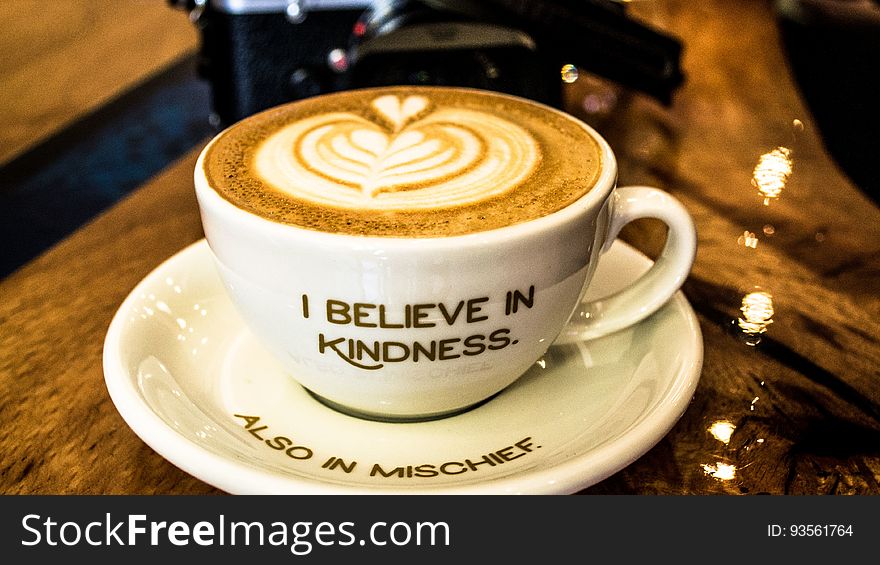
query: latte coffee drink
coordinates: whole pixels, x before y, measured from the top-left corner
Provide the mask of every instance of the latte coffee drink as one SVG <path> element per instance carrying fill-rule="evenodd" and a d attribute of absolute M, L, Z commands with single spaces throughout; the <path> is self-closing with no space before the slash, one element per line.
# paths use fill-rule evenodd
<path fill-rule="evenodd" d="M 444 237 L 494 229 L 535 219 L 560 210 L 580 198 L 595 185 L 602 169 L 600 146 L 591 134 L 576 120 L 557 110 L 523 99 L 496 93 L 462 88 L 422 87 L 390 87 L 347 91 L 294 102 L 251 116 L 221 133 L 206 151 L 202 165 L 209 184 L 225 199 L 241 209 L 273 221 L 324 232 L 391 237 Z"/>
<path fill-rule="evenodd" d="M 201 151 L 194 170 L 194 186 L 204 232 L 218 277 L 250 333 L 290 377 L 321 404 L 350 416 L 381 421 L 412 422 L 452 416 L 485 403 L 532 369 L 553 343 L 579 343 L 630 327 L 659 309 L 680 287 L 692 264 L 697 241 L 692 220 L 684 207 L 668 193 L 646 186 L 618 187 L 616 156 L 600 134 L 568 114 L 526 99 L 475 89 L 434 87 L 384 87 L 320 95 L 260 112 L 222 131 Z M 640 218 L 657 218 L 669 227 L 662 260 L 614 294 L 587 301 L 590 282 L 604 253 L 610 249 L 623 226 Z M 230 397 L 230 414 L 252 414 Z M 232 333 L 230 347 L 246 343 L 247 333 Z"/>

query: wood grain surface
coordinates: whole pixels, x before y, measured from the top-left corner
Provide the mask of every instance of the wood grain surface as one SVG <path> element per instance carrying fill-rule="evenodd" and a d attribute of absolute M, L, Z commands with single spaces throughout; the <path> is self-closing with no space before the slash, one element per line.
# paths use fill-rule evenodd
<path fill-rule="evenodd" d="M 195 50 L 197 46 L 197 32 L 184 13 L 173 10 L 162 0 L 134 0 L 120 1 L 70 0 L 47 2 L 43 0 L 6 0 L 0 3 L 0 21 L 4 22 L 0 39 L 0 108 L 0 165 L 178 59 Z"/>
<path fill-rule="evenodd" d="M 568 93 L 571 109 L 605 134 L 619 155 L 621 184 L 653 184 L 680 198 L 696 220 L 699 244 L 695 266 L 683 289 L 697 313 L 704 338 L 705 357 L 701 379 L 686 413 L 668 435 L 640 459 L 582 494 L 880 494 L 880 211 L 831 161 L 788 72 L 768 2 L 756 1 L 663 2 L 663 24 L 684 39 L 686 83 L 669 108 L 584 76 Z M 109 399 L 102 379 L 101 348 L 110 319 L 131 288 L 159 263 L 202 235 L 192 188 L 193 151 L 126 199 L 0 284 L 0 493 L 220 493 L 163 460 L 129 430 Z M 751 180 L 762 155 L 784 146 L 791 156 L 791 172 L 780 195 L 767 202 Z M 759 290 L 772 296 L 773 321 L 758 339 L 739 328 L 744 298 Z M 665 237 L 661 224 L 643 220 L 627 227 L 622 237 L 650 255 L 657 255 Z M 719 422 L 734 430 L 728 439 L 711 431 Z"/>

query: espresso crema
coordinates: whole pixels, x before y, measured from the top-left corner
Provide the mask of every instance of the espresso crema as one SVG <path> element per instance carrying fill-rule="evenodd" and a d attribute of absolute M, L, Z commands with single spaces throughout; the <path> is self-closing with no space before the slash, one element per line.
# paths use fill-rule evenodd
<path fill-rule="evenodd" d="M 298 101 L 251 116 L 222 132 L 208 148 L 202 165 L 209 184 L 227 200 L 242 209 L 271 220 L 324 232 L 395 237 L 439 237 L 489 230 L 541 217 L 567 206 L 595 186 L 601 167 L 600 149 L 594 138 L 574 119 L 553 109 L 519 98 L 470 89 L 434 87 L 391 87 L 346 91 Z"/>

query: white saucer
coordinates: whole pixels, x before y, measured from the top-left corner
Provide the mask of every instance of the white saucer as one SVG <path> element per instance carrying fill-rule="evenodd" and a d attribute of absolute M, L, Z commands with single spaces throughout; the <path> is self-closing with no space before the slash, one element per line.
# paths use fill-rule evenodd
<path fill-rule="evenodd" d="M 521 379 L 482 406 L 454 417 L 421 423 L 386 423 L 362 420 L 339 413 L 321 404 L 281 370 L 244 327 L 217 277 L 207 244 L 203 239 L 178 253 L 147 276 L 124 301 L 111 323 L 104 345 L 104 376 L 111 398 L 128 425 L 159 454 L 192 475 L 229 493 L 353 494 L 392 493 L 572 493 L 596 483 L 628 465 L 653 447 L 684 413 L 698 381 L 702 365 L 702 339 L 697 320 L 685 297 L 679 291 L 659 312 L 631 328 L 594 341 L 554 347 Z M 604 296 L 649 268 L 650 260 L 622 242 L 616 242 L 599 264 L 590 297 Z"/>

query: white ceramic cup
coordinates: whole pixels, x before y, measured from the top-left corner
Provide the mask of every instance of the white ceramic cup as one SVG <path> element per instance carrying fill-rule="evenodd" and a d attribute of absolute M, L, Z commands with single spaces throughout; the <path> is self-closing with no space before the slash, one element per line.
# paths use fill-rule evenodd
<path fill-rule="evenodd" d="M 596 131 L 582 124 L 601 147 L 602 169 L 595 186 L 575 202 L 547 216 L 493 230 L 448 237 L 421 238 L 360 236 L 321 232 L 273 222 L 236 207 L 212 189 L 203 171 L 204 151 L 195 167 L 195 185 L 204 231 L 225 286 L 252 332 L 278 359 L 290 376 L 328 405 L 359 417 L 404 421 L 433 418 L 456 413 L 488 399 L 515 381 L 555 342 L 589 339 L 607 334 L 640 321 L 657 310 L 679 289 L 692 267 L 696 246 L 695 226 L 685 208 L 668 193 L 649 187 L 616 187 L 617 165 L 610 146 Z M 642 217 L 659 218 L 670 228 L 662 255 L 641 279 L 617 294 L 593 303 L 581 303 L 599 260 L 626 223 Z"/>

